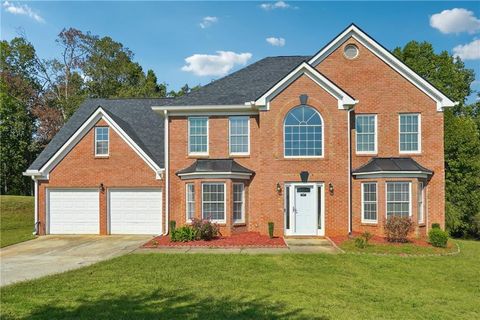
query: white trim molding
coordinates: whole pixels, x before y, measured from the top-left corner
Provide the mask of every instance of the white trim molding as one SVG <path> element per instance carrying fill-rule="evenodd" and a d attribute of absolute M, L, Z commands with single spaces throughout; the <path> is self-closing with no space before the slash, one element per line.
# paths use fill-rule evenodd
<path fill-rule="evenodd" d="M 62 146 L 39 170 L 28 170 L 23 174 L 25 175 L 48 179 L 50 171 L 66 156 L 83 137 L 87 134 L 90 129 L 94 127 L 97 122 L 102 119 L 141 157 L 155 173 L 157 179 L 161 179 L 165 170 L 157 165 L 126 133 L 100 106 Z"/>
<path fill-rule="evenodd" d="M 259 98 L 253 103 L 261 110 L 269 110 L 271 100 L 302 75 L 306 75 L 308 77 L 330 94 L 338 100 L 338 109 L 348 109 L 359 102 L 353 98 L 323 75 L 309 64 L 307 62 L 303 62 Z"/>
<path fill-rule="evenodd" d="M 321 63 L 328 56 L 347 41 L 348 39 L 353 38 L 378 57 L 393 69 L 431 98 L 436 102 L 437 111 L 442 112 L 447 107 L 452 107 L 458 104 L 458 102 L 454 102 L 431 84 L 416 73 L 397 58 L 389 51 L 356 26 L 352 24 L 328 44 L 309 60 L 309 63 L 314 67 Z"/>

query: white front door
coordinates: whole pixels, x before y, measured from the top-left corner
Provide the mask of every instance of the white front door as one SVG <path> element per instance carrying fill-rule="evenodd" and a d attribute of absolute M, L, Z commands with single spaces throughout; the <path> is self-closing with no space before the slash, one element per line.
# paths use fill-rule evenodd
<path fill-rule="evenodd" d="M 300 235 L 317 235 L 317 213 L 315 199 L 315 188 L 312 186 L 296 186 L 294 199 L 295 199 L 294 209 L 295 225 L 295 234 Z"/>
<path fill-rule="evenodd" d="M 162 192 L 158 189 L 110 189 L 108 193 L 109 195 L 109 230 L 110 234 L 146 234 L 157 235 L 162 233 Z"/>

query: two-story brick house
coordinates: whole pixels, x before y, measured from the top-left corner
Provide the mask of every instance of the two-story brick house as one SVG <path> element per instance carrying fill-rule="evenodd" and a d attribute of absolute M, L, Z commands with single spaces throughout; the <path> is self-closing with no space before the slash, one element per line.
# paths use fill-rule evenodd
<path fill-rule="evenodd" d="M 424 235 L 433 221 L 444 225 L 444 204 L 443 109 L 455 105 L 451 100 L 397 59 L 393 55 L 355 25 L 351 25 L 313 56 L 268 57 L 177 99 L 128 99 L 118 100 L 92 99 L 85 102 L 25 173 L 35 179 L 37 233 L 88 233 L 113 234 L 117 233 L 168 234 L 168 220 L 175 220 L 178 225 L 186 224 L 193 218 L 210 219 L 220 224 L 223 235 L 246 231 L 267 232 L 268 222 L 274 222 L 276 235 L 327 236 L 340 235 L 367 230 L 375 234 L 383 234 L 383 225 L 389 215 L 411 216 L 416 226 L 416 234 Z"/>

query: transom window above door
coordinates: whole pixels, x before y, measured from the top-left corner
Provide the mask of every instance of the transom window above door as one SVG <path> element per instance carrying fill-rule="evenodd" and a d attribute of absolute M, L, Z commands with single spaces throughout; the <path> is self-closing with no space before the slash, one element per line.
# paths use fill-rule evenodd
<path fill-rule="evenodd" d="M 323 121 L 319 113 L 314 108 L 304 105 L 292 109 L 286 116 L 284 124 L 284 157 L 323 157 Z"/>

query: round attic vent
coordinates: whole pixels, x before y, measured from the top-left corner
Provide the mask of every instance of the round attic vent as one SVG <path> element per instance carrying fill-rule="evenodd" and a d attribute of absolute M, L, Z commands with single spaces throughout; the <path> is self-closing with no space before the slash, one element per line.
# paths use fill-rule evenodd
<path fill-rule="evenodd" d="M 348 44 L 344 49 L 344 53 L 345 57 L 349 59 L 353 59 L 357 57 L 359 53 L 359 50 L 357 46 L 353 44 Z"/>

